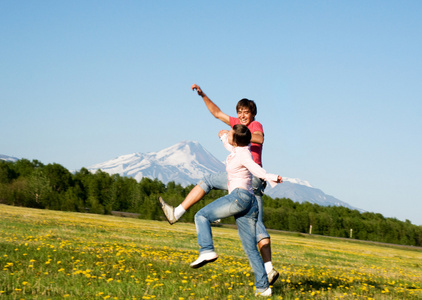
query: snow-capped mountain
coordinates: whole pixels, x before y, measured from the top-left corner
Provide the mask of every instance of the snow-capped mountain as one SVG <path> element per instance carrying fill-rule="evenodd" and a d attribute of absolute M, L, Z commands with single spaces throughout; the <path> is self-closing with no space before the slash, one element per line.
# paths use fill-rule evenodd
<path fill-rule="evenodd" d="M 184 186 L 197 183 L 204 175 L 220 171 L 225 171 L 225 165 L 217 159 L 197 142 L 193 141 L 184 141 L 175 145 L 157 152 L 152 152 L 144 154 L 140 153 L 136 153 L 120 156 L 109 161 L 91 166 L 88 168 L 92 173 L 99 169 L 110 174 L 117 174 L 124 176 L 132 177 L 139 181 L 144 177 L 152 179 L 156 178 L 166 184 L 171 181 L 173 181 Z M 264 193 L 273 198 L 288 198 L 297 202 L 306 202 L 306 201 L 324 206 L 344 206 L 352 209 L 356 209 L 346 203 L 326 194 L 319 189 L 313 187 L 306 181 L 295 178 L 291 178 L 283 177 L 283 183 L 272 188 L 268 185 Z"/>
<path fill-rule="evenodd" d="M 99 169 L 110 174 L 119 174 L 122 176 L 134 177 L 138 182 L 143 177 L 147 177 L 152 179 L 156 178 L 166 184 L 171 181 L 173 181 L 184 186 L 194 184 L 205 175 L 225 170 L 224 164 L 218 160 L 197 142 L 191 141 L 184 141 L 170 147 L 157 152 L 152 152 L 144 154 L 140 153 L 135 153 L 118 157 L 109 161 L 91 166 L 88 168 L 92 173 Z"/>
<path fill-rule="evenodd" d="M 363 212 L 363 210 L 354 207 L 332 196 L 325 194 L 322 190 L 312 187 L 307 181 L 303 181 L 299 179 L 295 179 L 283 177 L 283 183 L 278 185 L 273 188 L 268 185 L 265 190 L 265 194 L 273 198 L 288 198 L 294 201 L 301 202 L 305 202 L 305 201 L 323 206 L 343 206 L 352 209 L 356 209 Z"/>
<path fill-rule="evenodd" d="M 6 155 L 4 155 L 0 154 L 0 160 L 9 161 L 15 162 L 15 161 L 19 160 L 18 158 Z"/>

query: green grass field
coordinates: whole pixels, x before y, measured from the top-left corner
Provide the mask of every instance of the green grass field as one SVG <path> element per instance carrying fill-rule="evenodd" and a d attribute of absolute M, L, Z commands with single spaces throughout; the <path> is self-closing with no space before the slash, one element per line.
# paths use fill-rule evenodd
<path fill-rule="evenodd" d="M 240 243 L 236 229 L 229 227 L 213 227 L 214 239 L 219 260 L 200 269 L 191 269 L 188 265 L 198 257 L 195 224 L 178 223 L 172 226 L 163 221 L 150 221 L 110 216 L 42 210 L 0 205 L 0 299 L 219 299 L 254 299 L 254 277 Z M 281 276 L 274 286 L 272 299 L 422 299 L 422 249 L 288 233 L 270 232 L 272 239 L 273 261 Z"/>

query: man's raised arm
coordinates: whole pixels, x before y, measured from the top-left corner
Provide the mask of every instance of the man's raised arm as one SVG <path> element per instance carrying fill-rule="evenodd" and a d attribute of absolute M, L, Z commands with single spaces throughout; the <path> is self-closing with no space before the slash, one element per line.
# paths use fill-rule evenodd
<path fill-rule="evenodd" d="M 227 114 L 223 113 L 217 105 L 209 99 L 199 86 L 197 84 L 193 84 L 191 88 L 192 90 L 196 90 L 199 96 L 201 96 L 204 102 L 208 109 L 214 117 L 220 120 L 226 124 L 230 126 L 230 118 Z"/>

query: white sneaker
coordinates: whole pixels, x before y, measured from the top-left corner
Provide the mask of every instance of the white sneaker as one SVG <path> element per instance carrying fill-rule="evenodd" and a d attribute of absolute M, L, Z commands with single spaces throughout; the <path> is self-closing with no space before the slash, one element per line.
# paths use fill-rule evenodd
<path fill-rule="evenodd" d="M 278 271 L 273 268 L 267 275 L 269 283 L 270 286 L 274 285 L 275 281 L 278 279 L 279 275 Z"/>
<path fill-rule="evenodd" d="M 271 288 L 267 288 L 264 292 L 257 292 L 256 291 L 255 296 L 263 296 L 268 297 L 272 296 L 272 292 Z"/>
<path fill-rule="evenodd" d="M 195 268 L 199 268 L 207 264 L 207 263 L 214 262 L 216 259 L 217 261 L 218 256 L 216 252 L 212 251 L 213 252 L 209 252 L 201 254 L 200 254 L 197 260 L 190 264 L 190 267 Z"/>
<path fill-rule="evenodd" d="M 174 215 L 174 207 L 168 204 L 160 197 L 159 196 L 159 201 L 162 209 L 164 213 L 166 218 L 171 225 L 177 222 L 177 220 Z"/>

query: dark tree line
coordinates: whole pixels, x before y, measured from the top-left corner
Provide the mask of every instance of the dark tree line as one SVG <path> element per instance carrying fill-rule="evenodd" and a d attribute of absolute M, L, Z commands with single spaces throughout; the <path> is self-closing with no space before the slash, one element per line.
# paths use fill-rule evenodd
<path fill-rule="evenodd" d="M 193 186 L 184 187 L 171 181 L 166 185 L 156 179 L 144 178 L 139 182 L 132 178 L 113 175 L 100 171 L 93 173 L 84 168 L 74 173 L 69 172 L 66 168 L 58 164 L 51 164 L 45 165 L 36 160 L 31 161 L 24 159 L 13 162 L 0 161 L 0 203 L 11 205 L 56 210 L 109 214 L 113 211 L 136 213 L 142 219 L 165 220 L 156 198 L 160 195 L 171 204 L 176 205 L 180 204 Z M 294 202 L 289 199 L 273 199 L 264 195 L 264 221 L 267 228 L 305 233 L 310 233 L 338 237 L 351 238 L 406 245 L 422 246 L 422 226 L 413 225 L 410 221 L 403 222 L 393 218 L 386 218 L 379 214 L 366 212 L 364 213 L 344 207 L 328 206 L 321 206 L 307 202 L 303 203 Z M 204 206 L 219 197 L 226 195 L 225 191 L 212 190 L 203 200 L 198 203 L 184 215 L 181 221 L 192 222 L 195 213 Z M 228 218 L 223 223 L 234 223 L 234 218 Z"/>
<path fill-rule="evenodd" d="M 328 236 L 350 238 L 396 244 L 418 246 L 422 246 L 422 226 L 417 226 L 413 224 L 408 220 L 404 222 L 393 218 L 386 218 L 380 214 L 367 212 L 361 213 L 357 210 L 353 210 L 346 207 L 338 206 L 322 206 L 308 202 L 302 203 L 294 202 L 289 199 L 272 199 L 264 195 L 263 200 L 265 224 L 268 228 L 305 233 L 309 233 L 312 229 L 312 234 L 316 234 Z"/>
<path fill-rule="evenodd" d="M 113 211 L 118 211 L 136 213 L 143 219 L 163 219 L 162 211 L 158 204 L 158 196 L 162 196 L 171 203 L 179 204 L 189 192 L 193 186 L 184 188 L 180 185 L 173 182 L 164 185 L 161 181 L 144 178 L 139 182 L 132 178 L 116 175 L 110 175 L 100 170 L 95 173 L 91 173 L 85 167 L 73 174 L 59 164 L 51 164 L 45 165 L 36 160 L 30 161 L 26 159 L 22 159 L 15 162 L 8 162 L 0 160 L 0 203 L 18 206 L 56 210 L 109 214 Z M 225 194 L 223 191 L 212 191 L 204 200 L 197 204 L 198 209 L 211 201 Z M 191 221 L 196 210 L 186 214 L 183 220 Z"/>

